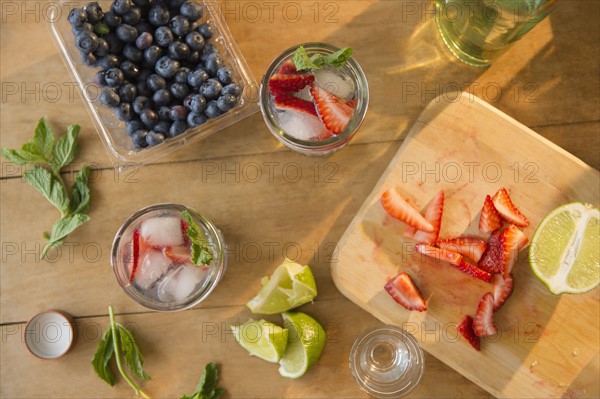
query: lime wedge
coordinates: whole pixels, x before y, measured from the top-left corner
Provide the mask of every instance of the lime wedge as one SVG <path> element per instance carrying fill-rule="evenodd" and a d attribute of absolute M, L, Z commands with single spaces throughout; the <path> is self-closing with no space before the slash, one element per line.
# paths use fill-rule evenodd
<path fill-rule="evenodd" d="M 284 325 L 289 331 L 287 348 L 279 363 L 280 365 L 279 372 L 282 376 L 290 378 L 298 378 L 305 374 L 310 368 L 319 358 L 326 342 L 326 334 L 322 326 L 313 318 L 304 313 L 298 312 L 286 312 L 282 314 Z"/>
<path fill-rule="evenodd" d="M 558 295 L 564 293 L 577 294 L 586 292 L 597 286 L 600 281 L 600 211 L 590 205 L 581 203 L 570 203 L 552 211 L 541 222 L 533 236 L 529 252 L 529 262 L 534 273 L 549 289 L 553 293 Z"/>
<path fill-rule="evenodd" d="M 286 258 L 285 260 L 274 272 L 270 279 L 265 277 L 262 282 L 262 287 L 258 294 L 245 305 L 255 314 L 277 314 L 297 307 L 308 302 L 312 301 L 317 294 L 317 290 L 314 278 L 311 269 L 307 266 L 302 266 Z"/>
<path fill-rule="evenodd" d="M 252 355 L 270 362 L 275 363 L 279 362 L 287 346 L 288 330 L 271 323 L 264 320 L 257 321 L 250 318 L 246 323 L 239 325 L 231 325 L 230 327 L 237 342 Z"/>

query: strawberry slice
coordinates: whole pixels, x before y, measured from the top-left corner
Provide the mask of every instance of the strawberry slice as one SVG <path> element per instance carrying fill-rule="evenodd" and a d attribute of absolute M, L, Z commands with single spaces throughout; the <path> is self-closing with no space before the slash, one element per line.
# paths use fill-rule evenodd
<path fill-rule="evenodd" d="M 500 274 L 495 274 L 492 279 L 492 283 L 494 286 L 493 292 L 494 304 L 494 311 L 499 310 L 512 293 L 513 289 L 514 281 L 512 274 L 508 274 L 505 278 Z"/>
<path fill-rule="evenodd" d="M 495 207 L 491 197 L 488 194 L 485 199 L 483 207 L 480 215 L 479 224 L 479 230 L 486 233 L 491 232 L 501 227 L 502 223 L 501 217 Z"/>
<path fill-rule="evenodd" d="M 434 230 L 433 232 L 417 231 L 414 235 L 415 241 L 431 245 L 434 245 L 438 238 L 441 225 L 444 203 L 444 192 L 440 191 L 430 202 L 425 212 L 425 219 L 433 226 Z"/>
<path fill-rule="evenodd" d="M 189 247 L 181 246 L 176 247 L 164 247 L 162 250 L 163 254 L 172 260 L 176 263 L 182 263 L 182 264 L 191 262 L 191 255 Z"/>
<path fill-rule="evenodd" d="M 315 106 L 312 102 L 298 98 L 290 94 L 286 93 L 279 93 L 274 96 L 274 104 L 277 109 L 284 110 L 291 110 L 300 112 L 312 115 L 318 118 L 318 115 Z"/>
<path fill-rule="evenodd" d="M 466 315 L 459 325 L 457 326 L 457 330 L 469 343 L 472 347 L 478 351 L 480 350 L 480 339 L 475 333 L 473 329 L 473 320 L 470 316 Z"/>
<path fill-rule="evenodd" d="M 486 249 L 486 243 L 478 237 L 461 236 L 456 238 L 444 239 L 437 241 L 437 246 L 442 249 L 447 249 L 458 253 L 475 261 L 476 262 L 480 260 Z"/>
<path fill-rule="evenodd" d="M 389 188 L 381 195 L 381 204 L 388 214 L 397 219 L 411 226 L 423 231 L 432 232 L 434 231 L 434 227 L 415 209 L 393 188 Z"/>
<path fill-rule="evenodd" d="M 427 310 L 427 306 L 423 297 L 420 291 L 412 279 L 408 274 L 402 272 L 395 277 L 391 279 L 385 284 L 384 288 L 393 299 L 404 307 L 409 310 L 415 310 L 421 312 Z"/>
<path fill-rule="evenodd" d="M 509 195 L 505 188 L 501 188 L 494 196 L 492 199 L 494 206 L 503 219 L 515 225 L 523 227 L 527 227 L 529 225 L 529 221 L 527 219 L 516 207 L 511 200 Z"/>
<path fill-rule="evenodd" d="M 283 63 L 278 72 L 278 74 L 295 74 L 299 73 L 295 65 L 292 60 L 288 60 Z"/>
<path fill-rule="evenodd" d="M 485 271 L 470 263 L 463 259 L 461 261 L 456 268 L 466 274 L 483 281 L 488 283 L 492 281 L 492 276 L 489 272 Z"/>
<path fill-rule="evenodd" d="M 463 259 L 459 253 L 452 251 L 444 249 L 437 248 L 426 244 L 416 244 L 417 251 L 423 254 L 433 258 L 439 261 L 443 261 L 451 264 L 458 267 L 461 263 Z"/>
<path fill-rule="evenodd" d="M 315 79 L 314 75 L 308 74 L 299 74 L 276 74 L 272 76 L 269 80 L 269 87 L 272 95 L 274 95 L 298 91 L 302 89 L 313 82 Z"/>
<path fill-rule="evenodd" d="M 130 263 L 130 271 L 129 282 L 131 283 L 134 279 L 136 272 L 138 268 L 141 255 L 145 253 L 149 247 L 151 247 L 149 243 L 142 237 L 140 232 L 137 228 L 133 233 L 131 244 L 131 249 L 129 261 Z"/>
<path fill-rule="evenodd" d="M 518 256 L 519 251 L 527 245 L 529 241 L 523 232 L 514 225 L 511 225 L 504 229 L 500 238 L 500 243 L 502 250 L 502 257 L 503 265 L 502 272 L 505 277 L 510 274 Z"/>
<path fill-rule="evenodd" d="M 477 266 L 481 269 L 493 274 L 496 273 L 502 273 L 504 268 L 503 253 L 501 242 L 502 229 L 498 229 L 493 231 L 487 242 L 487 247 L 480 260 L 478 261 Z"/>
<path fill-rule="evenodd" d="M 357 103 L 359 98 L 355 97 L 350 100 L 346 101 L 346 105 L 347 105 L 352 108 L 356 108 Z"/>
<path fill-rule="evenodd" d="M 328 130 L 335 134 L 340 134 L 345 130 L 349 123 L 354 110 L 342 100 L 333 94 L 315 84 L 311 84 L 310 91 L 315 103 L 320 118 Z"/>
<path fill-rule="evenodd" d="M 493 296 L 489 291 L 483 295 L 478 305 L 477 311 L 473 323 L 473 328 L 474 332 L 478 337 L 494 335 L 497 333 L 497 328 L 493 320 L 494 306 L 494 300 Z"/>

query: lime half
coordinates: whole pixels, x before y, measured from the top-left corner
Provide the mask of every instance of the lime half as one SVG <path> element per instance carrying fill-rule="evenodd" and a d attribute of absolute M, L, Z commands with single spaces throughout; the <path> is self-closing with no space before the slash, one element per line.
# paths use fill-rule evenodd
<path fill-rule="evenodd" d="M 277 314 L 294 308 L 311 301 L 317 294 L 316 284 L 311 269 L 307 266 L 303 266 L 288 259 L 286 259 L 274 272 L 270 279 L 265 277 L 262 282 L 262 287 L 258 294 L 245 305 L 255 314 Z"/>
<path fill-rule="evenodd" d="M 284 325 L 289 331 L 287 348 L 279 363 L 280 365 L 279 372 L 282 376 L 290 378 L 298 378 L 305 374 L 310 368 L 319 358 L 326 342 L 326 334 L 322 326 L 313 318 L 304 313 L 298 312 L 286 312 L 282 314 Z"/>
<path fill-rule="evenodd" d="M 271 323 L 264 320 L 258 321 L 251 319 L 243 324 L 230 326 L 236 340 L 244 348 L 249 352 L 251 356 L 255 356 L 270 362 L 277 363 L 281 358 L 287 346 L 288 330 Z"/>
<path fill-rule="evenodd" d="M 555 294 L 561 294 L 565 293 L 576 294 L 587 292 L 597 286 L 600 281 L 600 211 L 590 205 L 579 203 L 571 203 L 553 210 L 542 220 L 533 237 L 529 251 L 529 259 L 531 267 L 536 276 Z"/>

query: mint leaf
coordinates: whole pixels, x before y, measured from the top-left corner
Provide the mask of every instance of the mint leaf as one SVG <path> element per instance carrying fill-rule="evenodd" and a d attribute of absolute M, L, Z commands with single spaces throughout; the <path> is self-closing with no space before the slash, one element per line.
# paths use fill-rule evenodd
<path fill-rule="evenodd" d="M 51 203 L 60 211 L 63 217 L 69 214 L 70 210 L 70 203 L 67 192 L 62 182 L 54 176 L 46 169 L 40 166 L 36 166 L 23 173 L 23 179 L 44 196 Z"/>
<path fill-rule="evenodd" d="M 129 369 L 134 375 L 143 380 L 147 380 L 150 378 L 147 373 L 143 369 L 143 357 L 136 343 L 132 333 L 126 328 L 119 323 L 115 323 L 121 343 L 121 349 L 124 353 L 124 359 Z"/>
<path fill-rule="evenodd" d="M 352 55 L 352 48 L 345 48 L 327 55 L 316 53 L 310 56 L 308 54 L 303 46 L 299 46 L 296 50 L 292 58 L 292 61 L 296 67 L 297 70 L 316 70 L 328 65 L 338 68 L 344 65 Z"/>
<path fill-rule="evenodd" d="M 79 151 L 79 148 L 76 140 L 80 130 L 80 125 L 70 125 L 67 129 L 67 133 L 64 134 L 59 138 L 54 147 L 52 158 L 50 162 L 51 167 L 58 173 L 61 168 L 71 163 L 75 158 Z"/>
<path fill-rule="evenodd" d="M 196 387 L 195 391 L 191 396 L 185 395 L 179 399 L 219 399 L 224 393 L 224 389 L 217 387 L 218 381 L 218 370 L 216 365 L 214 362 L 210 362 L 205 366 L 203 374 L 199 382 Z"/>
<path fill-rule="evenodd" d="M 330 65 L 336 68 L 342 67 L 348 60 L 352 55 L 352 48 L 345 48 L 333 53 L 323 57 L 322 61 L 324 65 Z"/>
<path fill-rule="evenodd" d="M 300 45 L 296 50 L 292 58 L 292 61 L 296 67 L 297 70 L 320 69 L 320 66 L 315 63 L 308 55 L 304 47 Z"/>
<path fill-rule="evenodd" d="M 195 265 L 207 265 L 211 263 L 213 259 L 213 256 L 206 237 L 194 220 L 187 210 L 182 212 L 182 217 L 189 225 L 186 232 L 191 242 L 191 259 Z"/>
<path fill-rule="evenodd" d="M 30 163 L 42 162 L 46 162 L 46 160 L 40 156 L 31 152 L 23 150 L 19 150 L 3 148 L 2 151 L 2 156 L 10 162 L 19 165 L 26 165 Z"/>
<path fill-rule="evenodd" d="M 115 384 L 115 378 L 113 373 L 109 366 L 109 362 L 114 353 L 114 348 L 112 338 L 112 329 L 108 328 L 104 334 L 100 342 L 92 360 L 92 364 L 95 371 L 98 376 L 112 386 Z"/>
<path fill-rule="evenodd" d="M 71 207 L 72 213 L 85 213 L 89 210 L 90 202 L 90 191 L 88 185 L 88 180 L 91 169 L 89 166 L 84 166 L 77 174 L 72 188 L 71 203 Z"/>
<path fill-rule="evenodd" d="M 44 247 L 42 251 L 41 258 L 43 259 L 50 248 L 60 246 L 65 240 L 68 235 L 78 227 L 90 220 L 90 216 L 80 213 L 76 213 L 62 218 L 55 222 L 52 229 L 48 243 Z"/>
<path fill-rule="evenodd" d="M 39 121 L 37 126 L 35 130 L 33 141 L 33 146 L 37 149 L 37 153 L 43 157 L 48 160 L 51 158 L 55 141 L 55 138 L 51 128 L 47 123 L 43 116 Z"/>

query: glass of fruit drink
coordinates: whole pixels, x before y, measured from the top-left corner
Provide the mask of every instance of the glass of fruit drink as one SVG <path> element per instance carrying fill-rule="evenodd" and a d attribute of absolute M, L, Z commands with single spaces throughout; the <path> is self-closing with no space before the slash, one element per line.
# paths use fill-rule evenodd
<path fill-rule="evenodd" d="M 292 150 L 309 155 L 327 155 L 344 147 L 353 137 L 364 120 L 369 102 L 368 84 L 364 73 L 359 65 L 351 56 L 352 50 L 348 48 L 341 50 L 326 43 L 306 43 L 287 49 L 271 63 L 262 81 L 260 92 L 260 107 L 266 123 L 270 130 L 279 141 Z"/>
<path fill-rule="evenodd" d="M 182 205 L 170 204 L 158 204 L 141 209 L 126 220 L 117 233 L 113 242 L 111 254 L 111 264 L 118 282 L 124 291 L 137 303 L 151 309 L 161 311 L 176 311 L 186 309 L 194 306 L 206 298 L 216 286 L 225 271 L 226 263 L 225 243 L 221 232 L 205 217 Z"/>

